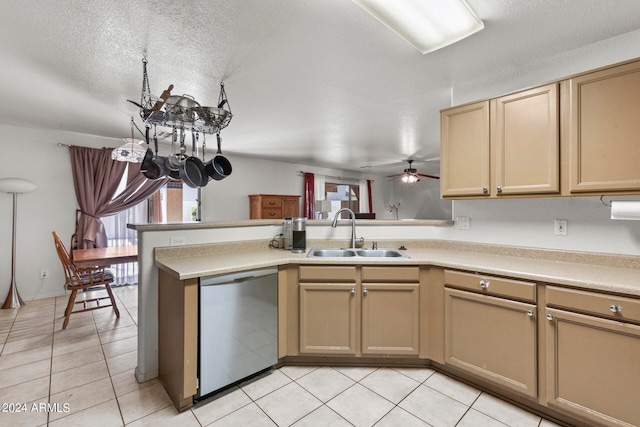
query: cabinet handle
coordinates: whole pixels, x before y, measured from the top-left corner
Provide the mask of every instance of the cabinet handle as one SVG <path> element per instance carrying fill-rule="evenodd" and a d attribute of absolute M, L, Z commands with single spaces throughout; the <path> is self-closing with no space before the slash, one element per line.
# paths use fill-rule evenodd
<path fill-rule="evenodd" d="M 501 186 L 497 186 L 496 189 L 497 193 L 501 193 L 502 192 L 502 188 Z"/>
<path fill-rule="evenodd" d="M 356 291 L 355 288 L 352 288 L 351 290 L 351 294 L 354 295 L 355 295 Z"/>
<path fill-rule="evenodd" d="M 552 321 L 553 319 L 553 315 L 550 313 L 549 312 L 546 316 L 547 320 Z"/>
<path fill-rule="evenodd" d="M 529 317 L 533 317 L 534 314 L 532 310 L 528 310 L 527 313 L 527 314 Z"/>
<path fill-rule="evenodd" d="M 363 290 L 363 294 L 366 295 L 368 291 L 366 287 L 364 287 Z"/>
<path fill-rule="evenodd" d="M 622 312 L 622 308 L 620 305 L 616 305 L 612 304 L 609 308 L 612 313 L 620 313 Z"/>
<path fill-rule="evenodd" d="M 485 194 L 489 193 L 488 192 L 488 187 L 484 186 L 482 188 L 482 192 Z"/>
<path fill-rule="evenodd" d="M 479 284 L 482 289 L 487 289 L 489 287 L 490 283 L 490 281 L 487 281 L 481 280 Z"/>

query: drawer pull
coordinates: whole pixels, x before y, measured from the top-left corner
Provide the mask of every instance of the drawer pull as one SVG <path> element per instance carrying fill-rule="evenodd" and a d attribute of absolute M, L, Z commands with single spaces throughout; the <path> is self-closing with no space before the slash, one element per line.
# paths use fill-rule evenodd
<path fill-rule="evenodd" d="M 527 313 L 527 314 L 529 317 L 533 317 L 534 314 L 532 310 L 528 310 Z"/>
<path fill-rule="evenodd" d="M 481 280 L 480 283 L 480 287 L 483 289 L 487 289 L 489 287 L 490 283 L 490 281 L 486 280 L 488 281 Z"/>
<path fill-rule="evenodd" d="M 367 288 L 365 286 L 363 289 L 363 293 L 365 296 L 368 292 Z"/>
<path fill-rule="evenodd" d="M 356 291 L 355 288 L 352 288 L 351 290 L 351 294 L 354 295 L 355 295 Z"/>
<path fill-rule="evenodd" d="M 546 316 L 547 320 L 552 321 L 553 319 L 553 315 L 550 313 L 549 312 Z"/>
<path fill-rule="evenodd" d="M 621 313 L 622 311 L 622 307 L 619 305 L 612 304 L 609 308 L 612 313 Z"/>

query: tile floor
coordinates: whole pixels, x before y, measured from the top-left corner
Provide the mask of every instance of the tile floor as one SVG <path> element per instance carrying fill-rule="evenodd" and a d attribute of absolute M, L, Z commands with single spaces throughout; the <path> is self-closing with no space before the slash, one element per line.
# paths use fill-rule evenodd
<path fill-rule="evenodd" d="M 177 413 L 158 379 L 138 385 L 133 374 L 136 363 L 137 286 L 114 288 L 121 313 L 120 319 L 116 319 L 111 308 L 73 315 L 67 329 L 62 331 L 62 318 L 67 296 L 31 301 L 19 309 L 0 310 L 0 425 L 23 426 L 210 426 L 444 426 L 550 426 L 554 424 L 430 369 L 349 368 L 333 367 L 284 367 L 260 378 L 233 388 L 183 413 Z"/>

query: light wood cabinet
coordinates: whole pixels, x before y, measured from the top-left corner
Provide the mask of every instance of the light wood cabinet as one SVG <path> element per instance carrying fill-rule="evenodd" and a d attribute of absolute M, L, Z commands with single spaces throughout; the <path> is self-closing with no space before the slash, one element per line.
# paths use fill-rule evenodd
<path fill-rule="evenodd" d="M 560 149 L 559 140 L 559 105 L 558 84 L 554 83 L 545 86 L 501 97 L 492 102 L 495 106 L 495 123 L 492 119 L 491 135 L 494 152 L 493 174 L 495 178 L 491 193 L 496 195 L 557 193 L 560 189 L 559 170 Z"/>
<path fill-rule="evenodd" d="M 420 303 L 419 294 L 419 267 L 382 267 L 364 266 L 362 272 L 362 355 L 410 355 L 417 356 L 419 352 Z"/>
<path fill-rule="evenodd" d="M 250 201 L 250 219 L 283 219 L 287 217 L 298 217 L 300 214 L 299 204 L 300 196 L 290 195 L 257 194 L 255 195 L 249 195 Z"/>
<path fill-rule="evenodd" d="M 441 193 L 444 198 L 482 198 L 556 196 L 578 196 L 612 194 L 640 194 L 640 81 L 640 59 L 565 78 L 543 86 L 495 98 L 441 110 Z"/>
<path fill-rule="evenodd" d="M 445 270 L 445 363 L 516 392 L 532 398 L 537 397 L 537 336 L 535 294 L 536 285 L 533 283 Z M 518 301 L 513 298 L 529 300 L 529 302 Z M 498 296 L 504 295 L 513 299 Z"/>
<path fill-rule="evenodd" d="M 559 170 L 560 153 L 559 138 L 559 106 L 558 83 L 548 85 L 486 101 L 448 109 L 441 112 L 441 192 L 444 197 L 481 196 L 498 197 L 502 196 L 558 193 L 560 189 Z"/>
<path fill-rule="evenodd" d="M 547 286 L 546 331 L 546 345 L 547 405 L 587 420 L 589 424 L 613 426 L 640 426 L 640 411 L 637 406 L 640 401 L 640 325 L 640 301 L 622 297 L 613 297 L 595 293 Z"/>
<path fill-rule="evenodd" d="M 465 105 L 441 111 L 441 173 L 440 180 L 442 197 L 460 196 L 488 196 L 490 183 L 490 142 L 489 101 L 481 101 L 481 102 Z"/>
<path fill-rule="evenodd" d="M 307 266 L 300 266 L 299 303 L 299 354 L 332 355 L 380 355 L 417 356 L 419 352 L 419 267 L 357 267 Z"/>
<path fill-rule="evenodd" d="M 634 62 L 574 77 L 569 80 L 570 90 L 570 113 L 569 134 L 570 156 L 570 189 L 571 193 L 621 191 L 640 191 L 640 101 L 640 62 Z"/>

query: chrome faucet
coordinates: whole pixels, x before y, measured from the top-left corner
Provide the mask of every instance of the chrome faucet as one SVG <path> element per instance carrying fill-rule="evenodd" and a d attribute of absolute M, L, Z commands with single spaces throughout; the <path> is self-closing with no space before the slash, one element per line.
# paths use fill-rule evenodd
<path fill-rule="evenodd" d="M 341 212 L 345 211 L 349 213 L 351 217 L 352 227 L 351 244 L 351 248 L 355 249 L 356 248 L 356 244 L 355 221 L 355 216 L 354 212 L 350 209 L 346 208 L 341 208 L 336 212 L 332 223 L 332 227 L 334 228 L 337 226 L 337 222 L 341 213 Z M 364 242 L 364 238 L 360 238 L 357 240 L 361 240 L 363 242 Z"/>

